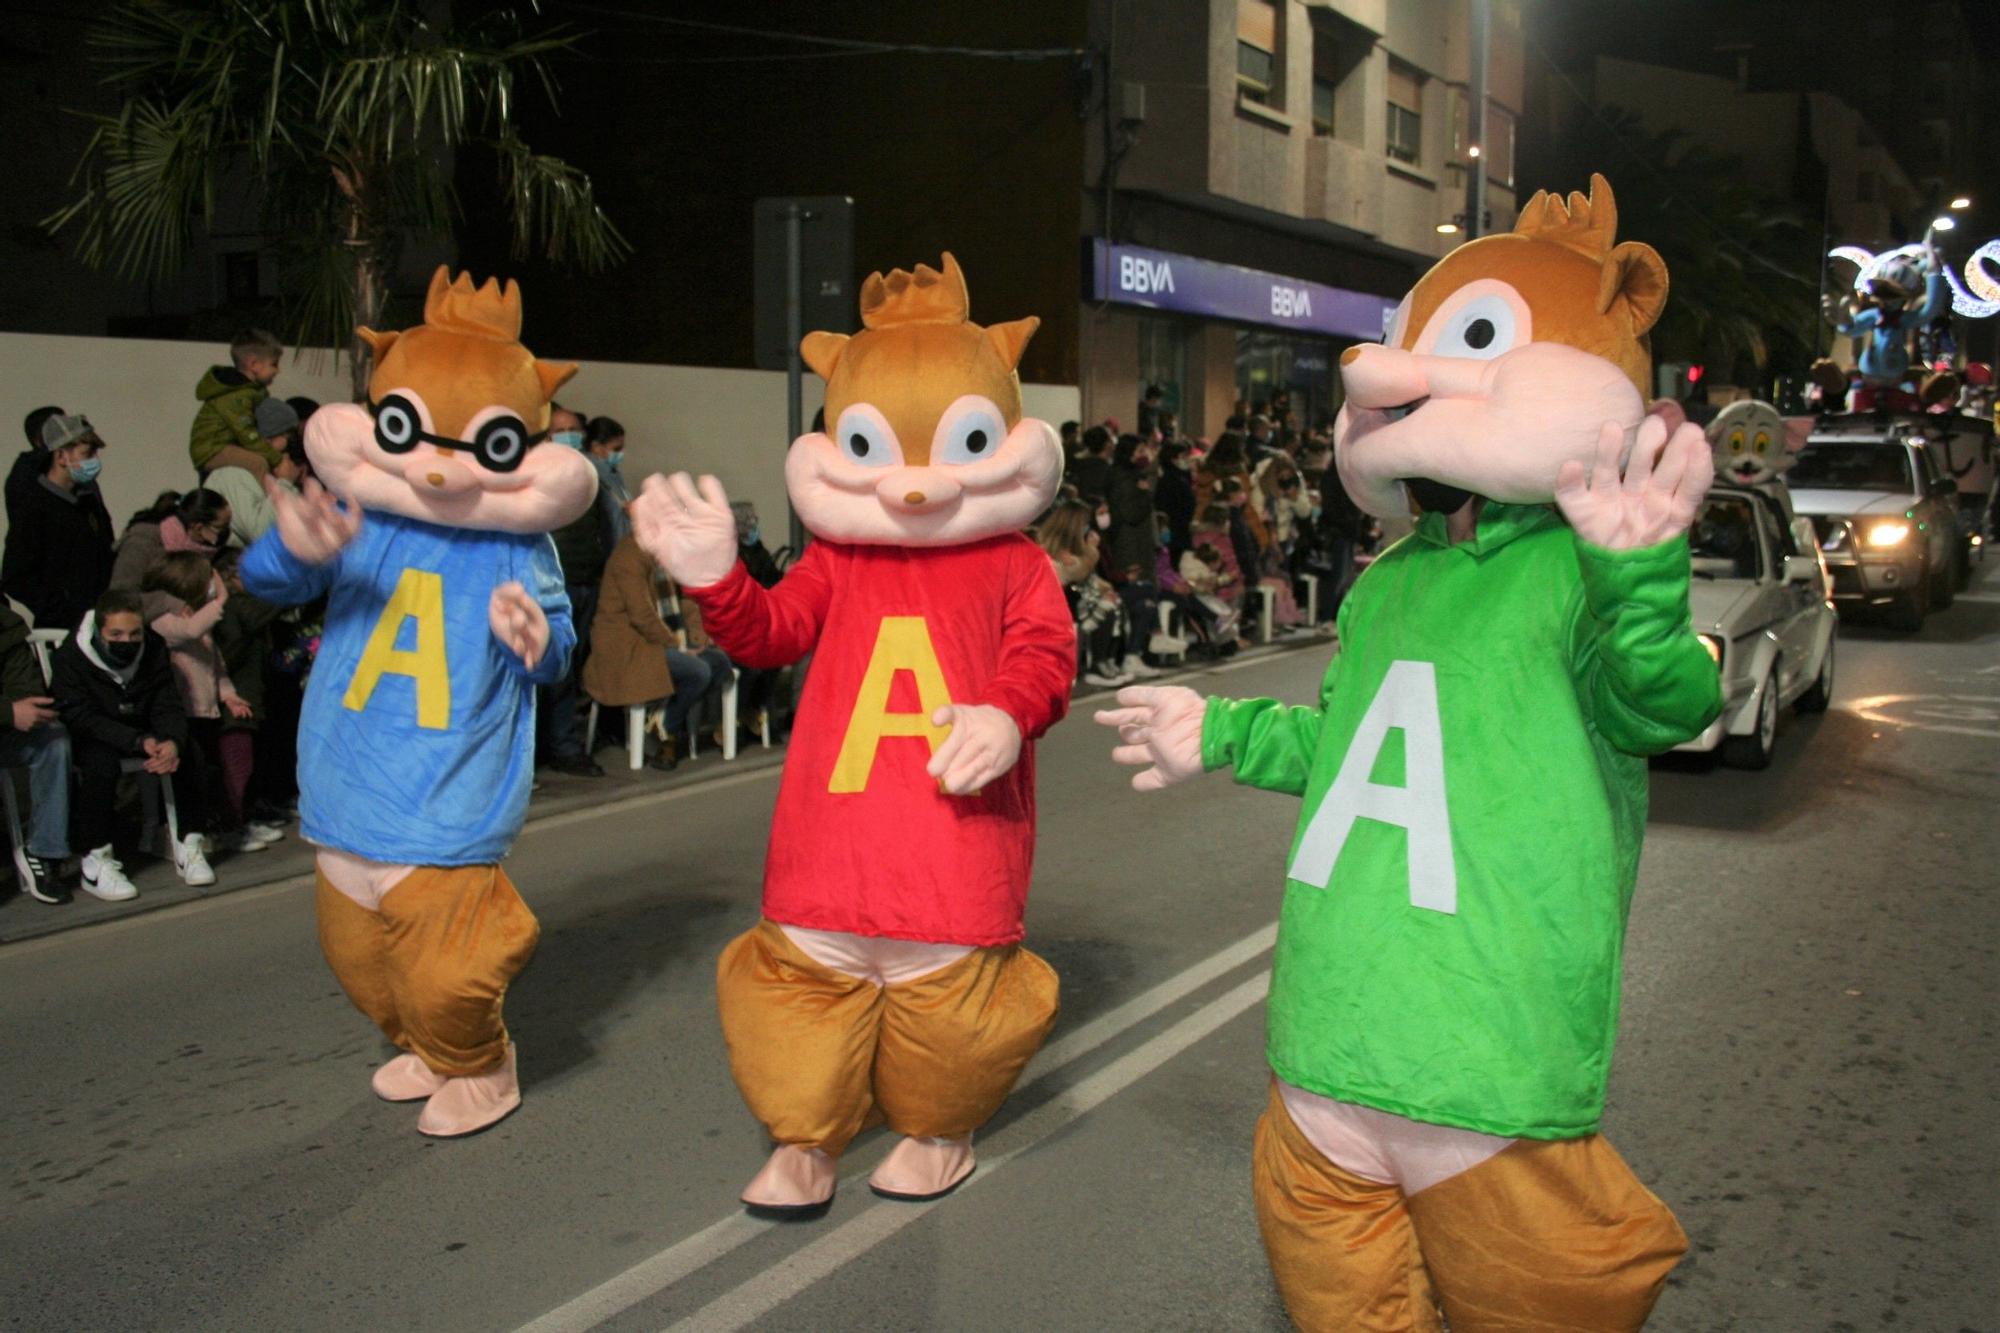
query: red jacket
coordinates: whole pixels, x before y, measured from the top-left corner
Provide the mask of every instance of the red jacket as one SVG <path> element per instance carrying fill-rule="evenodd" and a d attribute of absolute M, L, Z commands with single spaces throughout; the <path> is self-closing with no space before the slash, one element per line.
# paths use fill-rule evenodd
<path fill-rule="evenodd" d="M 781 784 L 765 872 L 764 915 L 782 924 L 880 937 L 981 946 L 1009 945 L 1021 939 L 1035 828 L 1033 741 L 1065 714 L 1075 667 L 1075 629 L 1049 561 L 1028 538 L 1011 534 L 954 547 L 918 548 L 816 542 L 773 589 L 760 587 L 740 564 L 718 585 L 686 592 L 696 600 L 711 638 L 738 664 L 774 668 L 813 653 Z M 942 731 L 928 728 L 929 713 L 944 702 L 999 706 L 1018 724 L 1025 743 L 1017 766 L 975 795 L 947 796 L 924 770 Z"/>

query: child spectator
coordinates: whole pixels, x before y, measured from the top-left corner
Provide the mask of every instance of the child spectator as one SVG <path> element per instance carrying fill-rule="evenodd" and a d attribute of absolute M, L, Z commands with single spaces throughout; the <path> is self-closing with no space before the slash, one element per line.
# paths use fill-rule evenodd
<path fill-rule="evenodd" d="M 165 553 L 192 552 L 205 558 L 213 555 L 228 538 L 233 516 L 229 503 L 219 493 L 204 488 L 192 490 L 177 497 L 165 492 L 151 507 L 134 514 L 118 543 L 110 577 L 111 588 L 140 592 L 147 573 Z"/>
<path fill-rule="evenodd" d="M 88 421 L 80 416 L 58 414 L 46 417 L 39 430 L 43 444 L 42 470 L 32 486 L 21 492 L 11 518 L 0 563 L 0 590 L 27 607 L 39 628 L 71 629 L 105 588 L 112 571 L 112 523 L 96 484 L 104 445 Z"/>
<path fill-rule="evenodd" d="M 182 768 L 189 770 L 190 784 L 202 784 L 202 809 L 208 820 L 190 824 L 197 832 L 208 833 L 208 824 L 226 825 L 217 842 L 231 850 L 260 851 L 267 843 L 247 834 L 237 813 L 219 805 L 222 720 L 226 715 L 245 719 L 252 713 L 228 675 L 213 635 L 229 597 L 207 558 L 189 550 L 165 553 L 145 576 L 141 605 L 148 625 L 167 645 L 184 712 L 189 743 L 182 750 Z"/>
<path fill-rule="evenodd" d="M 1086 500 L 1060 499 L 1036 526 L 1034 537 L 1051 560 L 1081 636 L 1083 680 L 1092 686 L 1111 687 L 1158 674 L 1136 652 L 1129 615 L 1116 590 L 1095 572 L 1101 555 L 1101 539 L 1095 523 L 1095 507 Z"/>
<path fill-rule="evenodd" d="M 278 375 L 283 347 L 273 334 L 254 329 L 238 335 L 230 345 L 231 365 L 210 367 L 194 391 L 201 404 L 191 425 L 189 452 L 196 471 L 205 476 L 219 451 L 233 444 L 262 456 L 268 465 L 276 465 L 277 453 L 268 446 L 254 418 L 257 406 L 268 398 L 268 386 Z"/>
<path fill-rule="evenodd" d="M 1218 539 L 1222 535 L 1211 525 L 1196 529 L 1193 546 L 1181 556 L 1179 572 L 1210 615 L 1218 642 L 1233 641 L 1237 649 L 1248 646 L 1236 631 L 1240 618 L 1241 579 L 1229 566 Z"/>
<path fill-rule="evenodd" d="M 74 820 L 80 844 L 87 848 L 79 870 L 83 890 L 110 902 L 138 896 L 114 852 L 114 802 L 122 764 L 129 759 L 142 760 L 144 771 L 171 782 L 181 818 L 200 821 L 201 785 L 182 769 L 187 738 L 186 721 L 165 642 L 144 627 L 139 596 L 123 589 L 106 591 L 55 655 L 53 693 L 59 715 L 71 738 L 72 764 L 78 779 Z M 200 835 L 189 832 L 171 849 L 180 878 L 195 887 L 214 883 Z"/>
<path fill-rule="evenodd" d="M 14 848 L 14 863 L 21 890 L 43 904 L 59 905 L 71 901 L 71 893 L 62 883 L 63 864 L 69 856 L 68 831 L 71 771 L 68 736 L 57 719 L 54 702 L 28 639 L 29 625 L 0 601 L 0 692 L 8 711 L 0 720 L 0 768 L 28 767 L 31 807 L 23 844 Z M 0 772 L 0 781 L 12 781 L 11 773 Z"/>
<path fill-rule="evenodd" d="M 226 500 L 230 515 L 228 532 L 238 545 L 248 548 L 275 523 L 275 511 L 263 487 L 267 476 L 296 495 L 308 470 L 300 432 L 296 428 L 296 415 L 287 403 L 271 398 L 257 407 L 260 429 L 276 428 L 288 421 L 294 424 L 267 436 L 267 442 L 280 453 L 276 465 L 267 464 L 263 456 L 231 444 L 217 453 L 203 486 Z"/>
<path fill-rule="evenodd" d="M 221 719 L 219 762 L 225 807 L 233 824 L 242 825 L 244 850 L 252 850 L 283 839 L 285 826 L 279 820 L 259 817 L 252 807 L 253 783 L 258 781 L 257 762 L 262 729 L 269 724 L 266 707 L 266 663 L 273 650 L 272 628 L 282 609 L 244 591 L 240 578 L 241 548 L 228 547 L 211 562 L 227 596 L 213 633 L 223 671 L 250 711 L 244 714 L 229 712 Z M 256 790 L 267 808 L 273 798 L 282 799 L 280 791 Z"/>

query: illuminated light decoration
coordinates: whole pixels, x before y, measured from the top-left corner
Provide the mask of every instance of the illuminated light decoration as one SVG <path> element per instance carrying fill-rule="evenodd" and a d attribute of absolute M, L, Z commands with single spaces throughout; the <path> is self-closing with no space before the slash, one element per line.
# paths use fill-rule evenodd
<path fill-rule="evenodd" d="M 1686 376 L 1687 382 L 1691 384 L 1699 383 L 1705 375 L 1705 367 L 1700 364 L 1692 364 L 1687 367 Z"/>
<path fill-rule="evenodd" d="M 2000 313 L 2000 280 L 1985 266 L 1989 263 L 2000 265 L 2000 239 L 1993 239 L 1973 250 L 1964 267 L 1964 281 L 1947 265 L 1943 271 L 1953 290 L 1953 308 L 1958 314 L 1970 318 L 1987 318 Z"/>
<path fill-rule="evenodd" d="M 1855 264 L 1858 269 L 1852 289 L 1858 294 L 1866 294 L 1872 281 L 1880 276 L 1893 264 L 1900 262 L 1914 262 L 1922 271 L 1929 272 L 1931 251 L 1921 243 L 1899 247 L 1876 254 L 1858 246 L 1844 245 L 1835 247 L 1828 252 L 1829 258 L 1843 260 Z"/>

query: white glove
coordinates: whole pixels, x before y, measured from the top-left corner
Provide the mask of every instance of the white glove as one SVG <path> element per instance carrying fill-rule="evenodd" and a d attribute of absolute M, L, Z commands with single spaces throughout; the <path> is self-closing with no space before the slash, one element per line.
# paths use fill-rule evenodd
<path fill-rule="evenodd" d="M 1093 716 L 1098 723 L 1116 728 L 1122 743 L 1111 751 L 1115 762 L 1131 765 L 1151 765 L 1131 779 L 1137 791 L 1155 791 L 1203 774 L 1201 738 L 1207 699 L 1189 688 L 1178 686 L 1128 686 L 1117 691 L 1118 709 L 1098 710 Z"/>
<path fill-rule="evenodd" d="M 719 480 L 704 474 L 698 488 L 685 471 L 666 478 L 655 473 L 644 481 L 640 495 L 628 507 L 637 543 L 678 583 L 686 588 L 697 589 L 717 584 L 731 572 L 738 560 L 738 537 L 730 503 Z"/>
<path fill-rule="evenodd" d="M 274 509 L 276 525 L 283 545 L 296 558 L 309 565 L 319 565 L 331 560 L 354 539 L 362 523 L 362 512 L 358 504 L 351 504 L 344 512 L 316 480 L 306 480 L 303 495 L 293 493 L 267 476 L 263 486 Z"/>
<path fill-rule="evenodd" d="M 1558 475 L 1554 499 L 1580 539 L 1607 550 L 1634 550 L 1665 541 L 1687 530 L 1714 479 L 1713 454 L 1699 426 L 1684 424 L 1668 438 L 1666 422 L 1651 413 L 1642 422 L 1622 478 L 1617 464 L 1624 437 L 1616 423 L 1606 423 L 1602 429 L 1595 464 L 1586 481 L 1585 465 L 1575 459 L 1565 463 Z"/>
<path fill-rule="evenodd" d="M 1019 758 L 1023 738 L 1017 725 L 1005 711 L 992 705 L 948 705 L 937 709 L 932 718 L 933 725 L 951 727 L 951 732 L 932 757 L 926 769 L 930 776 L 940 779 L 946 792 L 956 795 L 975 792 L 1011 769 Z"/>

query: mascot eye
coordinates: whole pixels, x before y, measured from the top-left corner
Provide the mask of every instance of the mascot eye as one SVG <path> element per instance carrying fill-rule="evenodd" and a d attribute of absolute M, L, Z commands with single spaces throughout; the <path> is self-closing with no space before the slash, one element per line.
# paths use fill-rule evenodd
<path fill-rule="evenodd" d="M 969 464 L 993 457 L 1007 434 L 1004 418 L 996 405 L 986 398 L 976 395 L 968 395 L 953 402 L 944 412 L 934 435 L 932 450 L 932 461 L 942 464 Z"/>
<path fill-rule="evenodd" d="M 900 461 L 900 448 L 893 430 L 876 409 L 865 404 L 855 404 L 842 412 L 837 425 L 835 437 L 838 448 L 845 458 L 864 467 L 879 468 L 892 466 Z"/>
<path fill-rule="evenodd" d="M 1739 430 L 1731 433 L 1729 437 L 1729 446 L 1732 454 L 1742 454 L 1745 442 L 1743 432 Z"/>
<path fill-rule="evenodd" d="M 1753 447 L 1758 456 L 1767 453 L 1770 445 L 1770 435 L 1765 432 L 1759 432 L 1754 438 Z"/>
<path fill-rule="evenodd" d="M 1496 294 L 1474 299 L 1453 314 L 1431 350 L 1433 355 L 1482 359 L 1495 358 L 1513 349 L 1516 335 L 1515 311 L 1508 301 Z"/>
<path fill-rule="evenodd" d="M 426 433 L 420 405 L 405 393 L 386 395 L 379 403 L 370 404 L 375 420 L 375 436 L 378 444 L 386 453 L 399 454 L 411 451 Z"/>
<path fill-rule="evenodd" d="M 510 415 L 501 415 L 488 420 L 477 429 L 473 442 L 473 449 L 480 462 L 491 471 L 506 472 L 516 469 L 524 458 L 530 443 L 530 433 L 524 422 Z"/>

